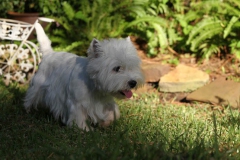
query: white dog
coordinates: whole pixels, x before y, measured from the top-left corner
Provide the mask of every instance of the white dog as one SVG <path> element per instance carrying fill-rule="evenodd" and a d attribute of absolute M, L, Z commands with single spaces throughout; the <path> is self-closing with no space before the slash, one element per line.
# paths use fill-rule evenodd
<path fill-rule="evenodd" d="M 100 41 L 93 39 L 87 52 L 89 57 L 85 58 L 70 53 L 62 52 L 54 52 L 51 46 L 51 42 L 47 36 L 39 23 L 38 22 L 35 26 L 37 37 L 43 57 L 38 70 L 31 82 L 25 98 L 25 102 L 24 105 L 26 110 L 29 111 L 33 105 L 36 109 L 38 104 L 48 107 L 56 119 L 61 118 L 62 122 L 67 125 L 72 125 L 73 121 L 77 124 L 79 128 L 89 130 L 86 120 L 90 120 L 94 124 L 99 123 L 103 126 L 107 126 L 114 120 L 120 117 L 119 109 L 115 102 L 113 97 L 122 98 L 130 98 L 132 95 L 131 89 L 136 88 L 144 83 L 143 75 L 140 66 L 140 60 L 137 54 L 136 50 L 129 37 L 125 39 L 112 39 Z"/>

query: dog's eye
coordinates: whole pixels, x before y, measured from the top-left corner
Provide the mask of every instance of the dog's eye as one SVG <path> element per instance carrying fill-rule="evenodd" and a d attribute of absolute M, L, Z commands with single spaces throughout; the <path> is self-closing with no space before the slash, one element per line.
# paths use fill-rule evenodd
<path fill-rule="evenodd" d="M 113 68 L 113 71 L 118 72 L 120 71 L 121 67 L 119 66 L 117 66 Z"/>

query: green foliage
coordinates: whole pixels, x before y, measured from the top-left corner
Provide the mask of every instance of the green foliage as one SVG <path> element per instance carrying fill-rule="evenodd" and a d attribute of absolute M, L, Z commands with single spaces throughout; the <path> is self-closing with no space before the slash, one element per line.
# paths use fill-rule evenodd
<path fill-rule="evenodd" d="M 54 46 L 58 50 L 64 50 L 80 54 L 84 54 L 90 42 L 93 38 L 102 39 L 113 37 L 125 37 L 131 35 L 144 40 L 147 44 L 147 54 L 151 57 L 161 54 L 178 53 L 192 53 L 199 57 L 208 59 L 215 54 L 222 54 L 231 53 L 240 59 L 240 37 L 239 33 L 240 25 L 239 17 L 240 13 L 240 0 L 213 0 L 209 1 L 201 0 L 186 1 L 178 0 L 134 0 L 130 1 L 126 0 L 98 0 L 94 1 L 84 0 L 79 1 L 73 0 L 64 1 L 62 0 L 37 0 L 42 15 L 53 18 L 57 21 L 57 25 L 49 30 L 49 34 Z M 8 2 L 13 0 L 0 1 L 0 11 L 10 7 Z"/>
<path fill-rule="evenodd" d="M 238 17 L 234 16 L 233 16 L 227 25 L 226 29 L 225 27 L 223 38 L 226 38 L 229 34 L 231 32 L 232 28 L 234 25 L 239 19 Z"/>
<path fill-rule="evenodd" d="M 0 18 L 7 18 L 7 13 L 8 11 L 12 11 L 22 13 L 28 13 L 37 12 L 41 12 L 40 3 L 43 0 L 1 0 L 0 5 Z"/>
<path fill-rule="evenodd" d="M 240 28 L 239 16 L 240 14 L 240 2 L 237 0 L 225 0 L 221 1 L 217 0 L 205 1 L 204 0 L 187 2 L 176 0 L 168 0 L 162 1 L 150 0 L 146 12 L 147 15 L 153 16 L 161 21 L 161 23 L 155 20 L 148 23 L 138 24 L 139 28 L 138 29 L 142 31 L 141 36 L 148 41 L 148 56 L 155 56 L 160 53 L 169 53 L 169 47 L 170 47 L 177 52 L 183 52 L 187 53 L 191 52 L 197 55 L 198 57 L 207 59 L 214 54 L 228 52 L 233 53 L 238 58 L 240 57 L 239 42 L 240 36 L 238 32 Z"/>
<path fill-rule="evenodd" d="M 170 23 L 164 18 L 157 15 L 161 12 L 165 13 L 169 16 L 172 16 L 168 13 L 166 1 L 163 4 L 157 5 L 158 1 L 153 3 L 148 0 L 134 0 L 130 2 L 126 0 L 122 1 L 101 0 L 93 1 L 84 0 L 77 2 L 72 0 L 61 2 L 58 0 L 53 0 L 51 1 L 44 1 L 43 6 L 43 11 L 45 15 L 49 15 L 57 21 L 61 25 L 50 33 L 51 39 L 56 46 L 58 50 L 65 50 L 65 48 L 71 48 L 71 51 L 76 53 L 80 50 L 80 47 L 86 47 L 94 37 L 95 38 L 102 39 L 112 37 L 125 37 L 132 34 L 132 35 L 139 36 L 147 41 L 148 41 L 148 47 L 150 52 L 150 56 L 155 56 L 158 52 L 158 50 L 162 52 L 170 45 L 176 42 L 179 38 L 174 28 L 174 22 Z M 71 45 L 75 42 L 80 45 Z M 67 47 L 69 46 L 75 46 L 73 47 Z M 82 49 L 86 51 L 86 48 Z"/>
<path fill-rule="evenodd" d="M 204 58 L 209 59 L 210 56 L 214 53 L 220 53 L 220 49 L 219 45 L 212 43 L 204 43 L 200 45 L 199 48 L 201 51 L 201 55 L 202 53 L 201 57 Z"/>
<path fill-rule="evenodd" d="M 186 43 L 191 45 L 191 51 L 195 52 L 199 50 L 200 49 L 202 49 L 203 57 L 204 58 L 209 58 L 210 54 L 215 52 L 216 53 L 217 51 L 220 52 L 218 46 L 213 43 L 214 41 L 211 42 L 211 44 L 208 44 L 208 40 L 214 37 L 220 37 L 222 36 L 223 28 L 221 25 L 221 21 L 216 19 L 209 18 L 205 18 L 194 26 L 191 31 L 189 35 L 188 39 Z"/>
<path fill-rule="evenodd" d="M 155 56 L 160 53 L 168 53 L 170 52 L 169 48 L 172 48 L 170 49 L 177 47 L 177 44 L 184 40 L 184 38 L 181 31 L 180 33 L 178 29 L 180 27 L 180 23 L 186 27 L 187 28 L 187 22 L 183 20 L 185 7 L 183 1 L 178 0 L 174 1 L 168 0 L 161 1 L 153 0 L 149 0 L 148 5 L 146 9 L 146 15 L 152 20 L 148 21 L 143 21 L 143 23 L 137 24 L 137 28 L 140 32 L 140 36 L 146 40 L 148 44 L 148 50 L 147 52 L 149 57 Z M 139 17 L 136 18 L 139 19 Z"/>
<path fill-rule="evenodd" d="M 114 1 L 110 0 L 98 0 L 96 1 L 82 0 L 78 2 L 73 0 L 67 1 L 54 0 L 52 1 L 44 1 L 43 10 L 44 14 L 50 16 L 56 20 L 61 26 L 55 29 L 50 33 L 52 42 L 57 46 L 59 50 L 64 50 L 69 47 L 72 52 L 79 52 L 80 47 L 86 47 L 94 37 L 95 38 L 100 39 L 112 37 L 125 37 L 131 33 L 130 27 L 136 23 L 137 23 L 133 16 L 146 14 L 142 7 L 148 2 L 146 1 L 135 0 L 130 2 L 126 0 L 123 1 L 121 0 Z M 55 7 L 52 8 L 53 4 L 56 4 Z"/>
<path fill-rule="evenodd" d="M 169 45 L 167 32 L 168 26 L 168 22 L 167 18 L 163 18 L 158 15 L 160 14 L 164 14 L 168 15 L 169 10 L 167 4 L 166 6 L 167 1 L 160 3 L 157 1 L 149 1 L 146 10 L 145 16 L 137 17 L 137 22 L 139 23 L 136 23 L 137 27 L 140 31 L 141 32 L 140 37 L 146 39 L 146 40 L 148 44 L 148 51 L 147 51 L 149 56 L 156 56 L 159 52 L 159 51 L 163 52 L 167 47 Z M 147 17 L 145 18 L 149 20 L 144 20 L 145 17 Z"/>
<path fill-rule="evenodd" d="M 10 4 L 8 0 L 4 1 L 6 0 L 4 0 L 0 2 L 0 18 L 6 18 L 7 16 L 7 11 L 12 10 L 13 7 L 11 3 Z"/>
<path fill-rule="evenodd" d="M 240 58 L 240 40 L 234 39 L 230 41 L 230 43 L 231 53 L 233 53 L 239 60 Z"/>
<path fill-rule="evenodd" d="M 202 1 L 195 3 L 191 3 L 191 10 L 193 10 L 195 15 L 201 16 L 203 18 L 197 17 L 195 20 L 194 26 L 192 27 L 187 40 L 186 45 L 190 45 L 190 49 L 193 53 L 197 53 L 199 57 L 208 58 L 215 53 L 222 53 L 226 52 L 221 48 L 227 48 L 229 52 L 234 54 L 238 59 L 240 54 L 237 44 L 240 38 L 237 30 L 239 30 L 239 15 L 240 11 L 239 6 L 239 1 L 235 0 L 231 0 L 227 1 L 227 0 L 219 2 L 218 0 L 214 0 L 212 1 Z"/>

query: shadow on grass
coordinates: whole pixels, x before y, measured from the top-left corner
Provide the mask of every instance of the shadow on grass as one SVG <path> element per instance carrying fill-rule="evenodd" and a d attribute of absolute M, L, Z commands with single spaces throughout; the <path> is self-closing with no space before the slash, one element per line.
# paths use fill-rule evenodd
<path fill-rule="evenodd" d="M 37 111 L 32 110 L 29 114 L 24 110 L 23 101 L 26 90 L 25 86 L 18 87 L 17 85 L 6 86 L 1 83 L 0 86 L 0 138 L 1 142 L 0 147 L 0 159 L 115 159 L 180 159 L 226 159 L 229 154 L 218 152 L 218 139 L 212 140 L 209 138 L 209 134 L 205 129 L 208 125 L 202 127 L 196 128 L 196 124 L 191 124 L 185 125 L 177 118 L 182 116 L 182 112 L 177 112 L 177 108 L 173 106 L 173 111 L 176 115 L 173 121 L 172 113 L 168 112 L 171 108 L 166 106 L 167 110 L 163 107 L 153 113 L 158 117 L 153 116 L 151 109 L 141 106 L 137 103 L 129 101 L 125 102 L 121 102 L 122 117 L 109 128 L 95 128 L 94 131 L 88 132 L 83 131 L 74 126 L 72 128 L 63 126 L 57 121 L 53 117 L 48 110 L 40 109 Z M 159 117 L 167 116 L 165 125 L 162 121 L 157 121 Z M 218 124 L 215 124 L 215 131 Z M 131 106 L 129 109 L 125 106 Z M 216 118 L 212 121 L 217 121 Z"/>

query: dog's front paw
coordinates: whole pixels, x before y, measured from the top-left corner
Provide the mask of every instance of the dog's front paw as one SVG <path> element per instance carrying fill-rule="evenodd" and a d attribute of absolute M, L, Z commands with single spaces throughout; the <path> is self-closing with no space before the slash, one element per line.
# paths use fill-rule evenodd
<path fill-rule="evenodd" d="M 111 120 L 107 120 L 109 121 L 104 121 L 99 123 L 99 126 L 105 128 L 111 125 L 113 121 Z"/>
<path fill-rule="evenodd" d="M 104 128 L 110 126 L 115 120 L 119 119 L 120 115 L 120 114 L 119 110 L 117 106 L 116 105 L 114 111 L 111 110 L 109 111 L 104 112 L 107 113 L 107 116 L 99 122 L 99 126 L 104 127 Z"/>
<path fill-rule="evenodd" d="M 88 121 L 85 122 L 79 123 L 77 123 L 77 125 L 78 127 L 83 130 L 88 132 L 89 131 L 93 130 L 93 129 L 90 125 L 92 124 L 88 123 Z"/>

